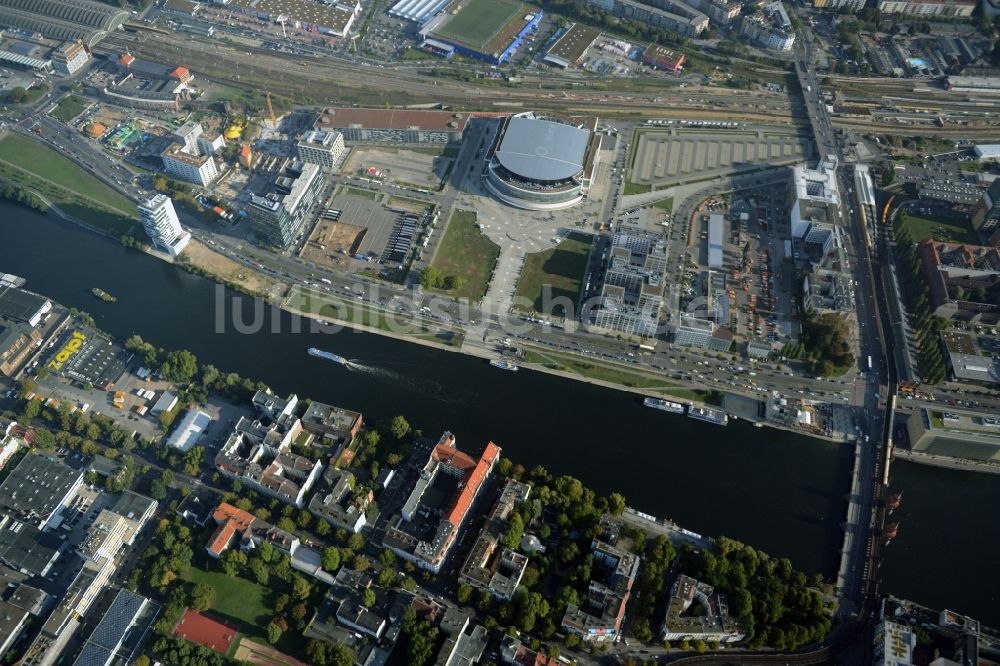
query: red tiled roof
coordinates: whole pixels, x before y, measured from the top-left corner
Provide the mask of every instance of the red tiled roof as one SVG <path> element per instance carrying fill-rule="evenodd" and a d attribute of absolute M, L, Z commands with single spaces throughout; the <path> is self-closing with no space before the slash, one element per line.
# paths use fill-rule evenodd
<path fill-rule="evenodd" d="M 136 59 L 130 54 L 125 52 L 119 59 L 119 63 L 123 65 L 127 66 L 132 63 Z"/>
<path fill-rule="evenodd" d="M 247 530 L 256 519 L 253 515 L 225 502 L 219 504 L 213 512 L 212 517 L 219 525 L 209 540 L 207 548 L 215 555 L 219 555 L 228 548 L 235 536 Z"/>
<path fill-rule="evenodd" d="M 213 519 L 218 523 L 223 523 L 229 521 L 234 521 L 239 524 L 240 528 L 246 530 L 255 519 L 253 515 L 226 502 L 221 502 L 213 512 Z"/>
<path fill-rule="evenodd" d="M 236 534 L 236 529 L 232 522 L 226 522 L 219 526 L 213 534 L 209 541 L 208 548 L 211 552 L 217 555 L 221 555 L 229 546 L 233 538 Z"/>
<path fill-rule="evenodd" d="M 500 448 L 490 441 L 486 447 L 478 462 L 466 476 L 463 487 L 447 515 L 444 519 L 456 526 L 462 521 L 478 491 L 500 453 Z M 444 450 L 458 453 L 472 462 L 471 458 L 453 449 L 444 446 Z M 439 444 L 434 453 L 443 446 Z"/>
<path fill-rule="evenodd" d="M 171 71 L 169 75 L 174 78 L 179 79 L 183 79 L 189 76 L 189 70 L 183 66 L 179 66 L 172 71 Z"/>

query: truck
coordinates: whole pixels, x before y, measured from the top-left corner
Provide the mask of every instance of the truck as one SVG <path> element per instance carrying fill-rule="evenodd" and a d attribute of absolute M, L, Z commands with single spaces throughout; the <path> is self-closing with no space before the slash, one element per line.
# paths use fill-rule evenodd
<path fill-rule="evenodd" d="M 868 354 L 867 361 L 867 366 L 869 371 L 873 370 L 872 369 L 872 357 Z"/>

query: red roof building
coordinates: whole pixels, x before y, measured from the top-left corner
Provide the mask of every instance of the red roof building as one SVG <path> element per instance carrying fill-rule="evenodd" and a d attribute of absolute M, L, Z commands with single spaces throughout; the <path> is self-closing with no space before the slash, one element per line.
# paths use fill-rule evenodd
<path fill-rule="evenodd" d="M 191 80 L 192 76 L 187 68 L 182 66 L 178 66 L 173 70 L 169 73 L 169 77 L 184 82 Z"/>
<path fill-rule="evenodd" d="M 402 515 L 397 523 L 387 529 L 383 544 L 402 557 L 426 569 L 438 573 L 471 507 L 500 456 L 501 448 L 489 441 L 478 460 L 457 449 L 454 436 L 446 432 L 431 452 L 428 460 L 402 510 Z M 426 541 L 420 541 L 407 531 L 404 524 L 415 520 L 424 493 L 440 472 L 459 479 L 459 488 L 443 513 L 434 534 Z"/>
<path fill-rule="evenodd" d="M 217 558 L 247 531 L 256 519 L 253 515 L 223 501 L 214 511 L 212 517 L 219 526 L 210 538 L 206 549 L 211 556 Z"/>
<path fill-rule="evenodd" d="M 128 67 L 131 63 L 135 61 L 135 57 L 128 53 L 125 53 L 119 58 L 118 63 L 124 66 Z"/>

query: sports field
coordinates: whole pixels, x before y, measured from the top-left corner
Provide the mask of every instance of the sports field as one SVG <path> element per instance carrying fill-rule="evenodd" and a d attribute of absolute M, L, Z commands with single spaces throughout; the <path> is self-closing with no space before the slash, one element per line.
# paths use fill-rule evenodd
<path fill-rule="evenodd" d="M 497 34 L 501 32 L 519 13 L 528 11 L 521 3 L 508 0 L 469 0 L 457 14 L 435 32 L 443 38 L 480 50 L 485 48 Z"/>

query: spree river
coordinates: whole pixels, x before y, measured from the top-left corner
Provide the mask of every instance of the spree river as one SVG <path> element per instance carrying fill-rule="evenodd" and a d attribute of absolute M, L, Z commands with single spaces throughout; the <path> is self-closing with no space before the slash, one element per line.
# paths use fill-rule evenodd
<path fill-rule="evenodd" d="M 164 349 L 189 348 L 201 361 L 266 382 L 272 389 L 359 410 L 370 421 L 402 414 L 429 437 L 451 429 L 462 448 L 477 451 L 490 439 L 503 448 L 504 455 L 527 466 L 543 465 L 552 472 L 573 475 L 599 492 L 622 491 L 631 507 L 672 520 L 697 533 L 734 537 L 776 555 L 789 557 L 798 568 L 832 577 L 836 571 L 851 463 L 850 448 L 738 421 L 724 428 L 645 408 L 636 395 L 530 371 L 503 373 L 477 358 L 358 332 L 294 332 L 295 316 L 267 308 L 267 320 L 278 322 L 257 332 L 239 333 L 230 321 L 234 309 L 250 320 L 251 300 L 231 293 L 159 260 L 56 219 L 0 201 L 0 270 L 28 278 L 27 288 L 91 313 L 100 328 L 122 338 L 134 332 Z M 987 623 L 998 624 L 996 578 L 991 592 L 976 575 L 1000 548 L 997 521 L 1000 478 L 966 475 L 900 465 L 894 485 L 905 488 L 900 535 L 889 550 L 888 592 L 972 614 Z M 347 369 L 306 355 L 309 346 L 333 351 L 357 362 Z M 116 304 L 104 304 L 89 292 L 94 287 L 102 287 L 119 298 Z M 227 324 L 219 331 L 217 311 L 223 301 Z M 989 506 L 965 504 L 975 497 L 994 499 Z M 947 527 L 949 539 L 937 539 L 938 527 Z"/>

